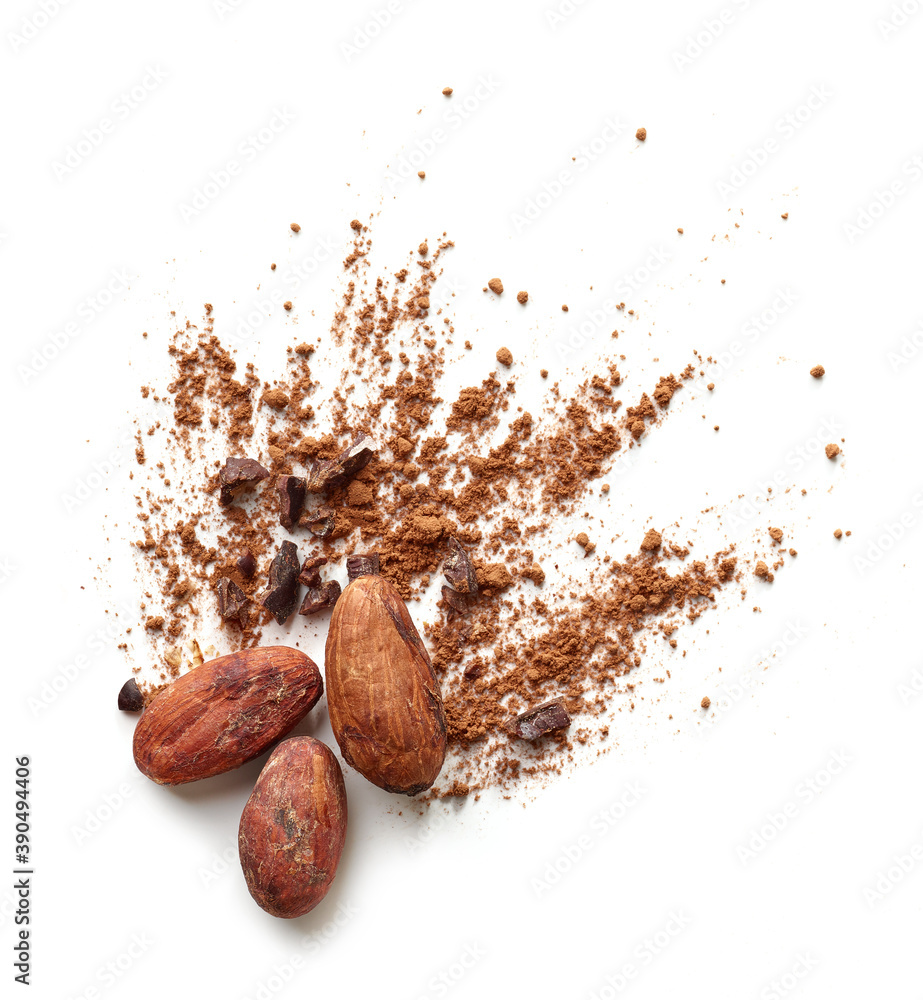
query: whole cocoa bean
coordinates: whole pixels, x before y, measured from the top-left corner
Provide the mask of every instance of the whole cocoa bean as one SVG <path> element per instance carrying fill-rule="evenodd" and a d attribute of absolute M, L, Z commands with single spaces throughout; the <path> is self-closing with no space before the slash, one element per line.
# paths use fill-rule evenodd
<path fill-rule="evenodd" d="M 345 840 L 347 821 L 347 803 L 342 771 L 332 751 L 318 740 L 305 736 L 286 739 L 271 754 L 242 813 L 238 838 L 240 861 L 250 894 L 263 909 L 276 917 L 293 918 L 309 912 L 325 897 L 335 876 Z"/>
<path fill-rule="evenodd" d="M 402 598 L 391 583 L 379 575 L 365 575 L 349 584 L 334 607 L 326 646 L 325 670 L 329 712 L 333 731 L 346 761 L 373 783 L 388 791 L 412 795 L 431 787 L 442 768 L 446 749 L 446 722 L 440 690 L 427 653 Z"/>
<path fill-rule="evenodd" d="M 301 651 L 285 647 L 264 647 L 243 650 L 208 661 L 181 676 L 152 700 L 135 728 L 133 746 L 135 763 L 142 772 L 159 784 L 180 784 L 216 775 L 236 768 L 258 756 L 289 731 L 307 714 L 323 693 L 323 681 L 315 663 Z"/>

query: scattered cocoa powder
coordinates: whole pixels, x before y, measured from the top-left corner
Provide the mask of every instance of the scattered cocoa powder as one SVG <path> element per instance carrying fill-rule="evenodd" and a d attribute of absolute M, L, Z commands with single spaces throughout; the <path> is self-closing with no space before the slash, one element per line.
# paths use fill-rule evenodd
<path fill-rule="evenodd" d="M 451 757 L 433 795 L 465 796 L 489 785 L 511 786 L 525 777 L 558 772 L 577 742 L 608 741 L 614 704 L 635 707 L 637 682 L 629 676 L 641 663 L 650 637 L 664 637 L 666 650 L 677 650 L 677 634 L 714 606 L 722 589 L 747 587 L 737 556 L 729 549 L 692 559 L 691 544 L 652 528 L 639 540 L 572 535 L 592 559 L 572 572 L 558 566 L 555 533 L 564 518 L 583 514 L 583 498 L 621 455 L 638 446 L 664 420 L 696 367 L 663 376 L 632 402 L 617 398 L 623 380 L 614 360 L 599 362 L 567 396 L 554 384 L 541 411 L 533 414 L 516 404 L 516 384 L 486 372 L 480 383 L 443 396 L 441 386 L 455 329 L 437 293 L 448 239 L 421 244 L 408 265 L 389 275 L 372 273 L 367 228 L 352 220 L 352 244 L 344 259 L 344 290 L 328 334 L 281 351 L 283 370 L 264 383 L 251 363 L 241 366 L 215 333 L 211 309 L 199 328 L 189 323 L 174 332 L 168 346 L 174 377 L 154 399 L 163 411 L 163 428 L 155 437 L 159 461 L 148 460 L 136 498 L 139 526 L 135 549 L 145 592 L 140 609 L 161 666 L 146 693 L 181 673 L 197 638 L 214 636 L 226 650 L 258 645 L 270 618 L 259 602 L 282 539 L 295 542 L 300 560 L 328 560 L 327 569 L 345 579 L 345 559 L 356 552 L 377 552 L 382 572 L 411 604 L 438 582 L 453 539 L 466 551 L 476 574 L 478 594 L 468 601 L 440 602 L 434 621 L 418 620 L 443 689 Z M 308 494 L 301 524 L 331 526 L 326 536 L 280 525 L 279 476 L 307 477 L 314 462 L 333 461 L 363 433 L 376 442 L 369 463 L 321 495 Z M 518 714 L 559 698 L 575 725 L 522 746 L 512 744 L 505 729 Z M 261 488 L 219 505 L 218 470 L 230 456 L 256 459 L 271 473 Z M 246 595 L 240 616 L 221 620 L 216 602 L 219 580 L 226 593 Z M 335 360 L 338 382 L 321 386 L 310 366 L 319 351 Z M 771 581 L 774 575 L 761 559 L 754 572 Z M 513 355 L 504 347 L 496 360 L 509 367 Z"/>

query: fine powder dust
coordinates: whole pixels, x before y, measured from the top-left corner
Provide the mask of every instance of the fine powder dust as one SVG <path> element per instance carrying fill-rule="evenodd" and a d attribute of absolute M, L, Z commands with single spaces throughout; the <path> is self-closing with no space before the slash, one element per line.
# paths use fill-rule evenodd
<path fill-rule="evenodd" d="M 610 747 L 614 706 L 635 708 L 633 670 L 639 666 L 649 637 L 676 651 L 679 637 L 730 588 L 743 598 L 755 564 L 766 580 L 774 578 L 765 560 L 724 549 L 693 560 L 688 545 L 657 529 L 619 543 L 628 553 L 606 552 L 606 538 L 570 535 L 582 549 L 576 570 L 557 566 L 562 519 L 581 516 L 588 499 L 620 454 L 639 446 L 669 414 L 671 401 L 699 371 L 700 356 L 678 374 L 665 374 L 637 399 L 619 399 L 625 354 L 600 363 L 567 398 L 557 383 L 545 382 L 542 412 L 529 413 L 516 403 L 517 378 L 540 375 L 505 349 L 498 370 L 488 355 L 481 380 L 443 398 L 446 367 L 465 351 L 437 291 L 449 240 L 423 242 L 395 274 L 374 274 L 368 228 L 355 219 L 344 267 L 345 289 L 329 330 L 278 348 L 284 374 L 264 383 L 252 363 L 241 366 L 221 340 L 213 308 L 206 304 L 200 328 L 188 323 L 169 338 L 172 380 L 161 390 L 146 384 L 140 392 L 160 413 L 144 435 L 133 477 L 138 527 L 134 544 L 144 591 L 138 612 L 148 638 L 143 654 L 161 664 L 154 677 L 140 676 L 147 698 L 204 657 L 259 644 L 270 617 L 258 602 L 267 585 L 269 563 L 285 538 L 296 542 L 300 557 L 325 556 L 321 577 L 346 584 L 345 556 L 377 551 L 382 573 L 399 588 L 427 644 L 444 695 L 450 752 L 433 796 L 465 796 L 492 785 L 508 788 L 528 777 L 558 773 L 572 761 L 576 743 Z M 305 476 L 314 460 L 334 459 L 363 432 L 375 441 L 375 457 L 351 479 L 305 502 L 332 515 L 332 532 L 318 538 L 306 527 L 282 528 L 277 476 Z M 441 571 L 455 538 L 475 566 L 479 594 L 461 603 L 440 600 L 432 621 L 422 620 L 417 599 L 445 584 Z M 554 698 L 562 698 L 572 720 L 570 728 L 527 742 L 506 732 L 512 716 Z M 220 505 L 218 471 L 228 457 L 256 459 L 271 476 L 228 506 Z M 235 582 L 250 600 L 241 622 L 218 617 L 216 587 L 223 577 Z M 327 616 L 304 618 L 295 613 L 284 626 L 294 646 L 306 627 L 326 629 Z M 332 358 L 338 382 L 324 385 L 312 373 L 312 361 Z M 784 563 L 779 549 L 771 570 Z"/>

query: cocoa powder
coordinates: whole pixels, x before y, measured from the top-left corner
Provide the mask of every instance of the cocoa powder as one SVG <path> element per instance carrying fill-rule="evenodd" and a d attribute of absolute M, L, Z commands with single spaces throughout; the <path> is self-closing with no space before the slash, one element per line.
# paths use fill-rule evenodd
<path fill-rule="evenodd" d="M 633 708 L 639 695 L 631 675 L 649 649 L 644 637 L 662 639 L 666 652 L 678 651 L 680 637 L 729 587 L 746 594 L 745 558 L 728 549 L 692 560 L 690 543 L 655 527 L 631 539 L 572 533 L 581 546 L 577 570 L 556 565 L 562 519 L 580 516 L 586 499 L 620 456 L 643 444 L 696 373 L 697 356 L 680 374 L 666 373 L 635 399 L 621 399 L 623 354 L 598 363 L 571 392 L 549 383 L 542 411 L 532 414 L 516 404 L 517 379 L 540 374 L 524 360 L 502 376 L 489 363 L 480 382 L 442 397 L 447 367 L 457 355 L 454 324 L 439 290 L 443 257 L 454 245 L 444 238 L 423 240 L 394 273 L 373 272 L 368 227 L 353 219 L 351 241 L 343 261 L 344 289 L 328 332 L 283 349 L 278 377 L 264 382 L 252 364 L 240 364 L 216 333 L 213 311 L 207 306 L 200 325 L 184 324 L 169 339 L 173 378 L 160 393 L 145 384 L 162 414 L 138 480 L 136 553 L 145 591 L 138 608 L 161 667 L 141 684 L 148 696 L 185 670 L 193 644 L 216 645 L 223 652 L 259 645 L 270 616 L 261 603 L 271 561 L 283 540 L 294 540 L 301 559 L 328 560 L 327 569 L 345 579 L 345 559 L 356 551 L 378 553 L 381 572 L 405 599 L 430 650 L 445 702 L 449 757 L 431 795 L 462 796 L 560 770 L 576 744 L 609 744 L 613 712 Z M 280 476 L 306 477 L 313 462 L 335 460 L 362 433 L 377 445 L 368 465 L 319 496 L 308 493 L 301 522 L 329 516 L 330 533 L 320 538 L 302 526 L 280 524 Z M 419 619 L 416 600 L 443 585 L 442 568 L 456 542 L 468 554 L 476 575 L 478 594 L 439 602 L 433 621 Z M 559 698 L 574 723 L 523 746 L 506 731 L 511 718 Z M 271 477 L 222 507 L 217 473 L 227 457 L 252 459 L 266 467 Z M 219 580 L 240 589 L 248 603 L 236 618 L 218 615 Z M 312 374 L 312 359 L 335 358 L 338 381 L 322 385 Z M 769 581 L 774 576 L 762 559 L 755 571 Z M 503 347 L 496 361 L 512 365 L 512 354 Z"/>

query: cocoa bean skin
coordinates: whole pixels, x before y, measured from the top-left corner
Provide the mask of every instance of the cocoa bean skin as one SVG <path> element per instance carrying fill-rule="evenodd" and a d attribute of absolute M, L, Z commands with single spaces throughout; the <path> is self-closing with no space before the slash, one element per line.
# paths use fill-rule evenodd
<path fill-rule="evenodd" d="M 323 693 L 323 683 L 317 665 L 301 651 L 280 646 L 245 649 L 204 663 L 179 678 L 152 700 L 135 728 L 133 746 L 135 763 L 143 773 L 159 784 L 182 784 L 230 771 L 260 755 L 295 726 L 306 715 Z"/>
<path fill-rule="evenodd" d="M 268 913 L 281 918 L 299 917 L 316 907 L 328 892 L 335 876 L 345 840 L 347 821 L 347 802 L 342 772 L 333 752 L 325 745 L 312 737 L 300 736 L 283 741 L 271 754 L 242 813 L 238 839 L 240 862 L 251 896 Z"/>
<path fill-rule="evenodd" d="M 326 646 L 325 666 L 328 707 L 332 728 L 345 760 L 374 784 L 388 791 L 412 795 L 431 787 L 443 765 L 446 748 L 446 725 L 441 693 L 427 653 L 401 596 L 388 580 L 375 574 L 358 577 L 345 589 L 333 611 Z"/>

